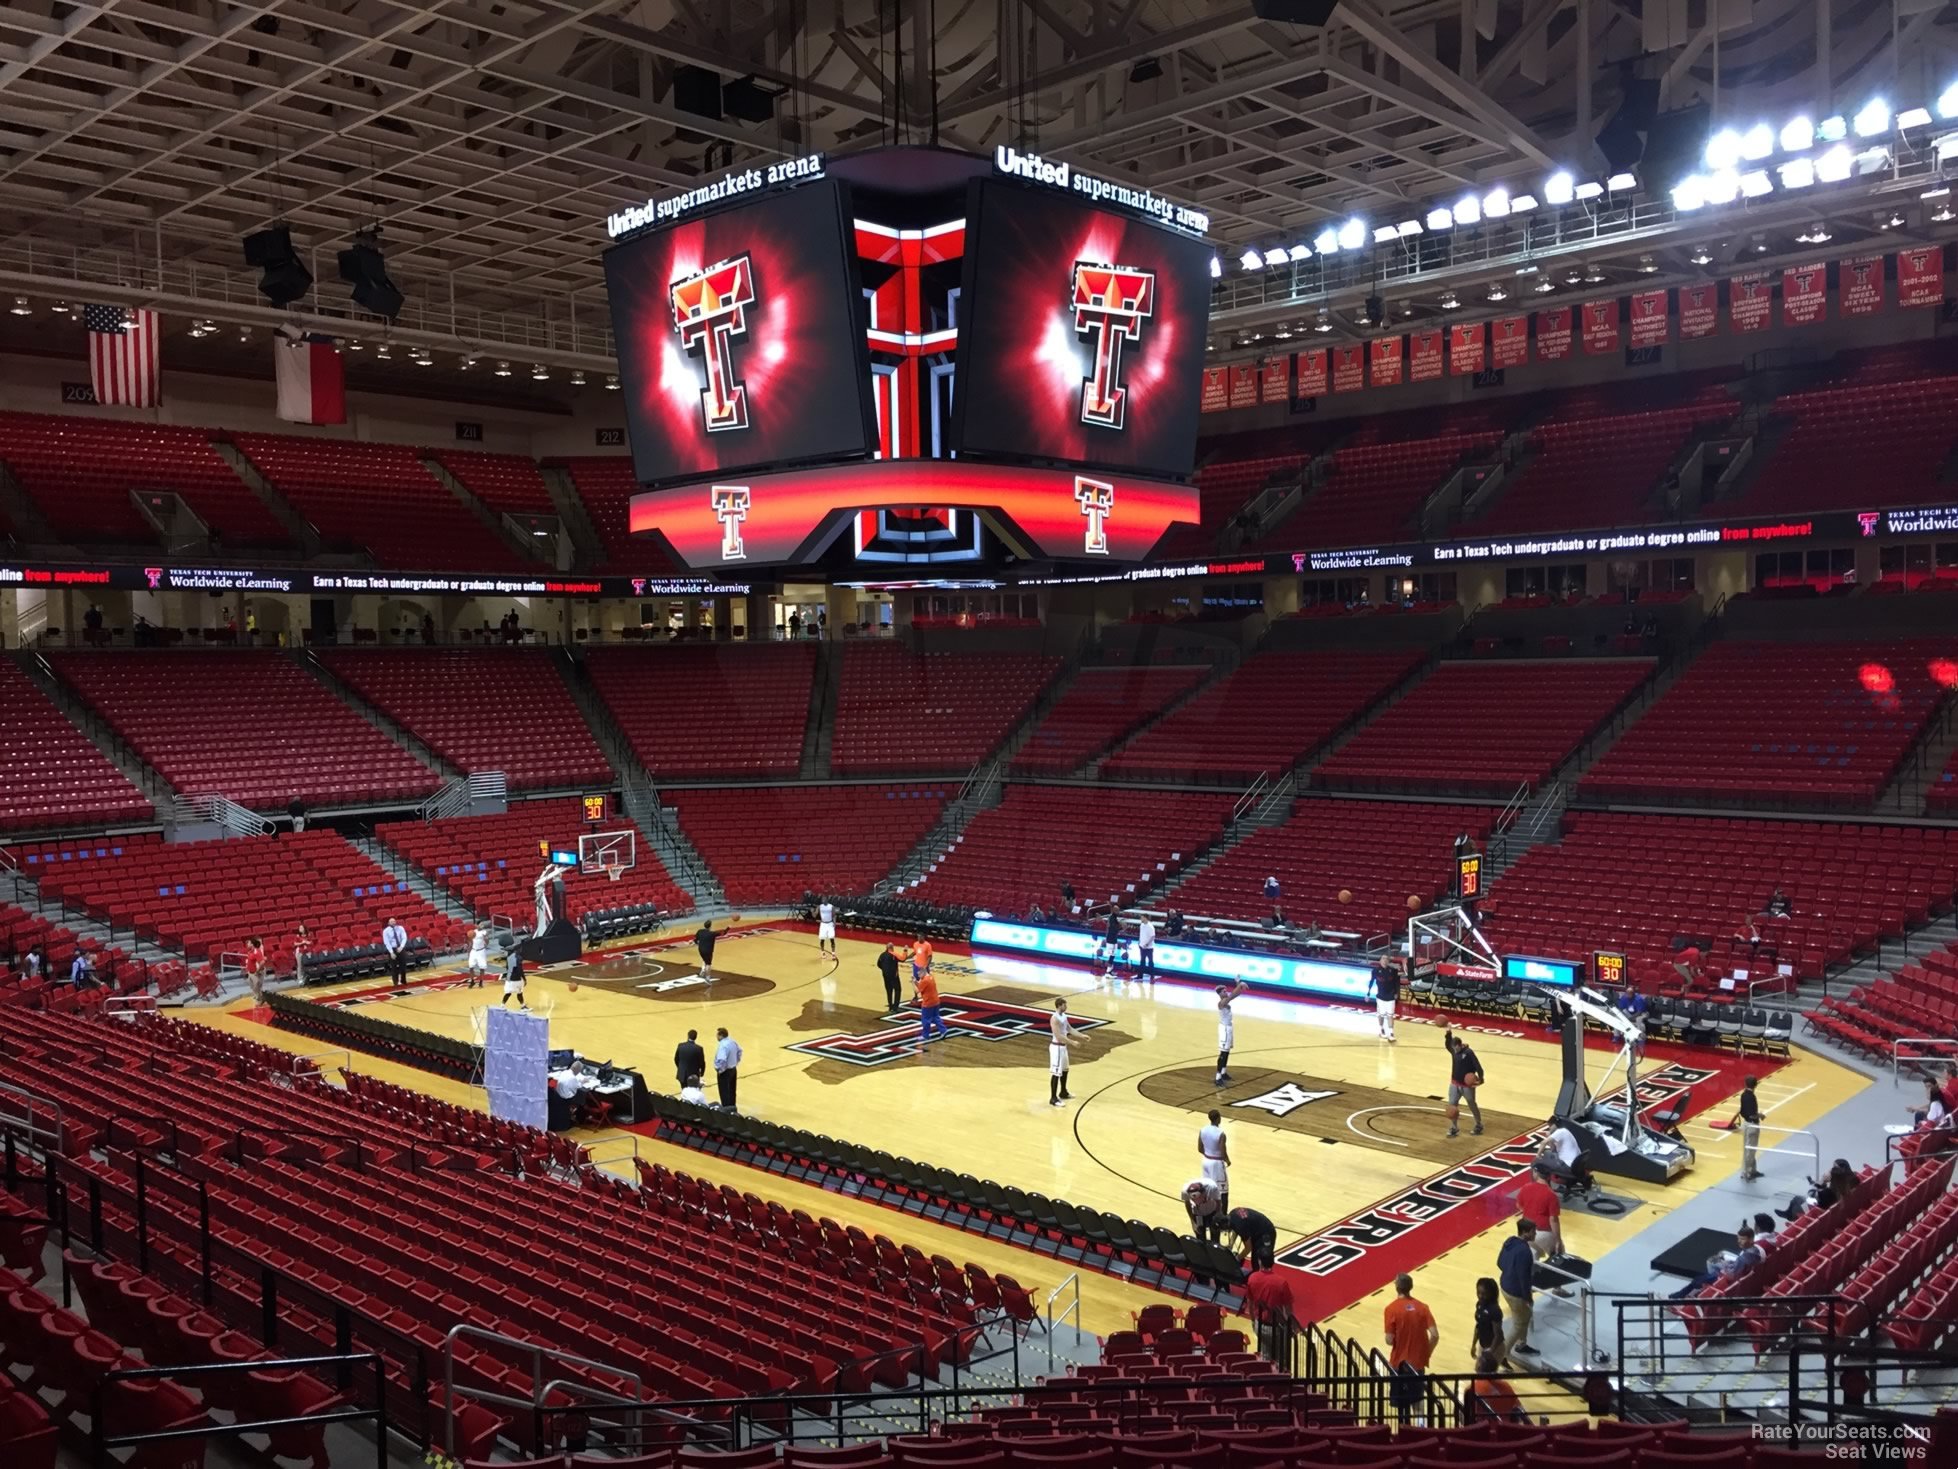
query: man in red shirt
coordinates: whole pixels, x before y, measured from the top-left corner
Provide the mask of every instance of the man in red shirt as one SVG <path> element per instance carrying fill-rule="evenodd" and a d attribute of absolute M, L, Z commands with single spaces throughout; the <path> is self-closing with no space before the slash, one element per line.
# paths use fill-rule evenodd
<path fill-rule="evenodd" d="M 1402 1272 L 1395 1280 L 1396 1298 L 1384 1309 L 1385 1336 L 1393 1378 L 1390 1389 L 1391 1398 L 1403 1424 L 1408 1423 L 1423 1394 L 1423 1379 L 1433 1351 L 1439 1340 L 1439 1332 L 1430 1308 L 1412 1296 L 1413 1277 Z"/>
<path fill-rule="evenodd" d="M 1533 1167 L 1529 1178 L 1519 1190 L 1516 1197 L 1519 1216 L 1530 1220 L 1537 1228 L 1535 1247 L 1539 1256 L 1546 1257 L 1562 1252 L 1560 1223 L 1561 1207 L 1560 1202 L 1543 1168 Z"/>
<path fill-rule="evenodd" d="M 1263 1268 L 1253 1272 L 1245 1284 L 1246 1311 L 1255 1325 L 1259 1352 L 1268 1359 L 1288 1367 L 1292 1364 L 1285 1358 L 1297 1325 L 1291 1288 L 1275 1268 Z"/>

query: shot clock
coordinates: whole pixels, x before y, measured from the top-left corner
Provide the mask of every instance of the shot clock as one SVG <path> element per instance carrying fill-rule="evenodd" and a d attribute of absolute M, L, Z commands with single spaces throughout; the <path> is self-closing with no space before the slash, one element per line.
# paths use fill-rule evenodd
<path fill-rule="evenodd" d="M 1626 982 L 1626 956 L 1622 953 L 1602 950 L 1592 953 L 1592 978 L 1595 985 L 1602 988 L 1622 988 Z"/>

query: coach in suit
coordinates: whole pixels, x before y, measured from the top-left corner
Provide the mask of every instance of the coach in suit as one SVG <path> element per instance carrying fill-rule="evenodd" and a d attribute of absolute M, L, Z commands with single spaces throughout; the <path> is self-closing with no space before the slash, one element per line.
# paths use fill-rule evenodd
<path fill-rule="evenodd" d="M 407 931 L 397 920 L 391 917 L 384 928 L 381 937 L 382 945 L 387 955 L 387 960 L 393 988 L 401 988 L 407 985 L 408 950 L 410 939 Z"/>
<path fill-rule="evenodd" d="M 689 1029 L 685 1040 L 677 1046 L 674 1059 L 676 1079 L 684 1087 L 689 1084 L 689 1079 L 698 1080 L 706 1075 L 706 1058 L 704 1050 L 697 1040 L 697 1031 Z"/>

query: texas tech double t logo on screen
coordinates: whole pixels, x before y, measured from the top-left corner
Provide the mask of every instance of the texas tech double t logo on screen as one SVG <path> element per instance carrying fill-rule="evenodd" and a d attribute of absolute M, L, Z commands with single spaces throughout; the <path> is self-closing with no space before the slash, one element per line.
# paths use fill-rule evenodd
<path fill-rule="evenodd" d="M 1088 425 L 1117 430 L 1124 428 L 1126 393 L 1121 381 L 1122 343 L 1140 339 L 1144 323 L 1154 314 L 1155 273 L 1134 268 L 1076 261 L 1072 274 L 1072 304 L 1076 334 L 1091 338 L 1095 348 L 1092 374 L 1082 382 L 1080 420 Z"/>
<path fill-rule="evenodd" d="M 746 311 L 756 300 L 750 256 L 744 255 L 716 264 L 671 284 L 670 297 L 674 326 L 685 349 L 702 357 L 707 382 L 701 396 L 706 430 L 711 433 L 745 429 L 749 425 L 745 388 L 734 376 L 732 341 L 747 334 Z"/>

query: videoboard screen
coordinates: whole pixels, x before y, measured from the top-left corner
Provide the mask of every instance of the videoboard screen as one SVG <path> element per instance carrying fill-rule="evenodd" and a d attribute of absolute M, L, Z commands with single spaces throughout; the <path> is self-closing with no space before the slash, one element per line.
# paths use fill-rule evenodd
<path fill-rule="evenodd" d="M 961 328 L 955 394 L 955 438 L 961 455 L 1070 461 L 1161 475 L 1185 475 L 1192 468 L 1210 290 L 1210 245 L 1127 214 L 1094 207 L 1069 196 L 990 180 L 974 184 L 969 209 L 964 298 L 971 308 Z"/>
<path fill-rule="evenodd" d="M 872 446 L 871 400 L 854 255 L 847 243 L 841 185 L 827 179 L 636 237 L 609 250 L 604 259 L 634 472 L 643 483 L 657 483 L 754 467 L 867 454 Z"/>

